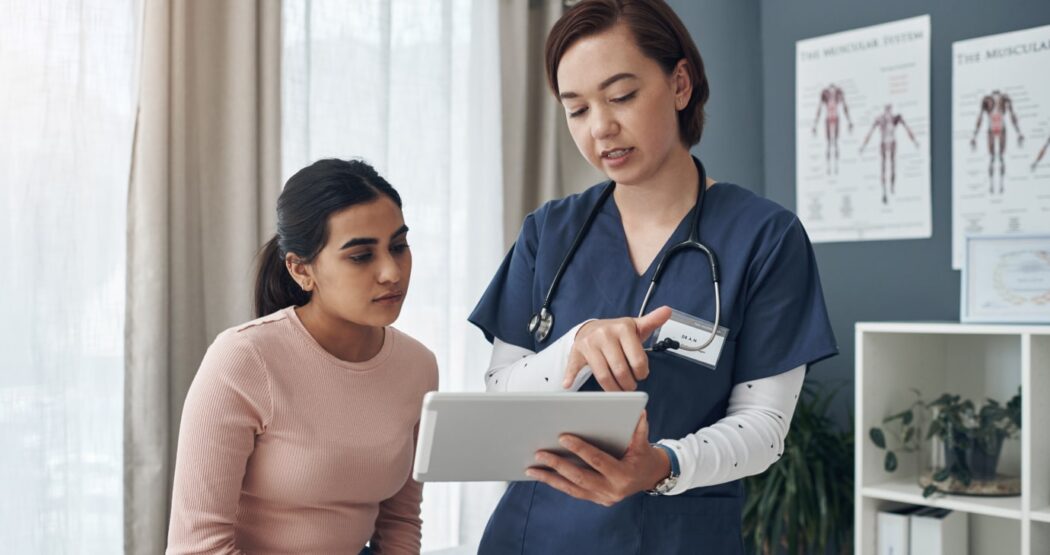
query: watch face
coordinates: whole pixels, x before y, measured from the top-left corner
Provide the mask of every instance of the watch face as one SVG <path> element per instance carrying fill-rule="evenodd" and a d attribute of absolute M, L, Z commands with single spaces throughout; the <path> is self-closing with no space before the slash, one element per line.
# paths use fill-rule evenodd
<path fill-rule="evenodd" d="M 671 491 L 676 486 L 677 482 L 677 476 L 672 476 L 667 478 L 660 483 L 655 488 L 657 492 L 661 494 L 665 494 Z"/>

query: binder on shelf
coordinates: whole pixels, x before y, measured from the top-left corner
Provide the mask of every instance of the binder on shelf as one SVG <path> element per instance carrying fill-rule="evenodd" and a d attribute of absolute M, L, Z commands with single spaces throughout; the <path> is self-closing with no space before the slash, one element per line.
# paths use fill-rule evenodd
<path fill-rule="evenodd" d="M 928 555 L 968 555 L 968 513 L 928 507 L 915 512 L 910 515 L 910 553 Z"/>
<path fill-rule="evenodd" d="M 923 508 L 918 506 L 909 506 L 904 508 L 882 511 L 878 511 L 876 518 L 877 533 L 876 538 L 876 551 L 878 555 L 908 555 L 910 542 L 910 515 Z"/>

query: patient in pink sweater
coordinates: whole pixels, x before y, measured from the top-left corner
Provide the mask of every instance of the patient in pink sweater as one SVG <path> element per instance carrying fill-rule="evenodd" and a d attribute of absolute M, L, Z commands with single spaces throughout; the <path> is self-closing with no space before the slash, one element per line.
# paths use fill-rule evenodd
<path fill-rule="evenodd" d="M 423 394 L 437 388 L 437 365 L 433 354 L 418 342 L 390 326 L 398 316 L 409 285 L 412 261 L 398 193 L 368 165 L 360 161 L 320 160 L 290 178 L 278 201 L 278 233 L 261 252 L 255 299 L 258 319 L 222 332 L 205 355 L 182 410 L 167 553 L 345 553 L 408 554 L 420 551 L 422 485 L 409 477 Z"/>

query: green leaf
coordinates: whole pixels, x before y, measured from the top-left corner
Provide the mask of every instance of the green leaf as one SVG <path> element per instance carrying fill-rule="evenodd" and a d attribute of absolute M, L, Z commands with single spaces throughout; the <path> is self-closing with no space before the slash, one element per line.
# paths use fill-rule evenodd
<path fill-rule="evenodd" d="M 898 465 L 897 457 L 893 451 L 887 451 L 884 464 L 884 467 L 887 472 L 893 472 L 897 469 Z"/>
<path fill-rule="evenodd" d="M 928 406 L 936 406 L 943 407 L 948 405 L 952 403 L 952 396 L 946 393 L 932 402 L 930 402 Z"/>
<path fill-rule="evenodd" d="M 849 428 L 843 430 L 826 414 L 835 389 L 806 384 L 800 397 L 782 457 L 763 474 L 745 479 L 748 495 L 744 508 L 743 530 L 747 543 L 755 554 L 789 553 L 795 555 L 806 553 L 825 553 L 829 544 L 852 545 L 855 439 Z M 884 443 L 893 443 L 892 429 L 882 428 Z"/>
<path fill-rule="evenodd" d="M 902 414 L 902 421 L 904 425 L 910 425 L 913 420 L 914 416 L 912 411 L 908 410 Z"/>
<path fill-rule="evenodd" d="M 950 476 L 951 473 L 949 468 L 945 467 L 936 472 L 933 476 L 933 480 L 937 482 L 941 482 L 947 480 Z"/>
<path fill-rule="evenodd" d="M 937 487 L 932 484 L 925 487 L 922 494 L 924 498 L 928 498 L 937 492 Z"/>
<path fill-rule="evenodd" d="M 871 439 L 874 444 L 881 449 L 886 449 L 885 437 L 881 429 L 876 427 L 872 427 L 869 433 Z"/>
<path fill-rule="evenodd" d="M 939 419 L 931 422 L 926 438 L 928 440 L 936 436 L 942 436 L 943 426 Z"/>

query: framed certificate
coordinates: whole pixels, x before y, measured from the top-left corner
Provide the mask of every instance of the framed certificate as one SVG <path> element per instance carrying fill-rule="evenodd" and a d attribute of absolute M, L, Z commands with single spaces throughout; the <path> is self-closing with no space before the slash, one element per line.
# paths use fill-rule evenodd
<path fill-rule="evenodd" d="M 961 321 L 966 322 L 1028 323 L 1050 323 L 1050 234 L 1031 235 L 1012 234 L 1008 235 L 967 236 L 965 247 L 965 259 L 962 271 L 961 304 Z"/>

